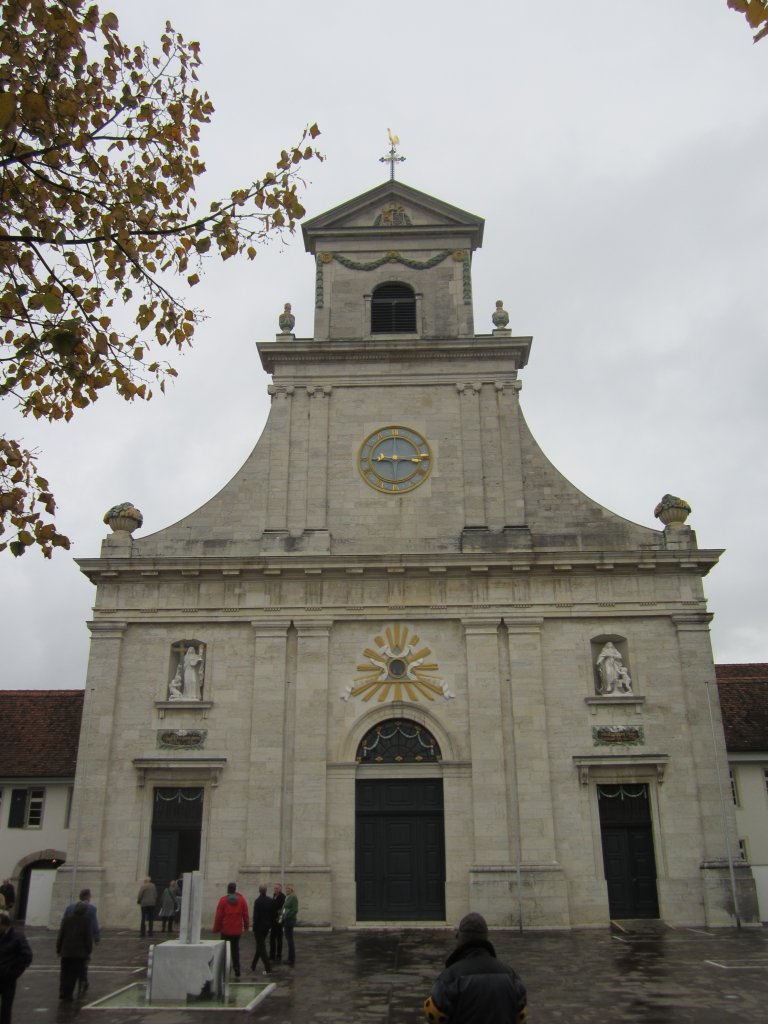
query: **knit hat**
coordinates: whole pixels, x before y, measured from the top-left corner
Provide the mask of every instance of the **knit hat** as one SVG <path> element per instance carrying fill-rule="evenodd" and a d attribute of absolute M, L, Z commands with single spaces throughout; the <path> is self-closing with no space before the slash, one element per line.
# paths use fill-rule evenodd
<path fill-rule="evenodd" d="M 483 916 L 476 912 L 470 912 L 461 919 L 458 926 L 457 937 L 467 940 L 474 938 L 487 938 L 488 932 L 488 926 Z"/>

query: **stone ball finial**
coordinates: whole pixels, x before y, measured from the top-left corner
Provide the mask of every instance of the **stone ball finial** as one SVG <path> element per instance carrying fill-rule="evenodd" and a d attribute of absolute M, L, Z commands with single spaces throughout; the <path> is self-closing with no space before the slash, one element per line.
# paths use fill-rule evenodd
<path fill-rule="evenodd" d="M 509 314 L 503 307 L 503 300 L 497 300 L 495 310 L 492 315 L 492 320 L 495 329 L 502 329 L 506 328 L 509 322 Z"/>
<path fill-rule="evenodd" d="M 295 317 L 291 311 L 292 308 L 291 303 L 286 302 L 284 306 L 284 310 L 279 317 L 279 326 L 282 334 L 292 334 L 295 322 Z"/>
<path fill-rule="evenodd" d="M 666 527 L 679 527 L 683 525 L 691 512 L 691 506 L 683 499 L 670 494 L 665 494 L 656 506 L 654 510 L 654 516 L 660 520 Z"/>
<path fill-rule="evenodd" d="M 131 533 L 143 525 L 143 516 L 140 510 L 130 502 L 125 502 L 108 509 L 103 518 L 103 522 L 111 527 L 113 532 L 127 532 Z"/>

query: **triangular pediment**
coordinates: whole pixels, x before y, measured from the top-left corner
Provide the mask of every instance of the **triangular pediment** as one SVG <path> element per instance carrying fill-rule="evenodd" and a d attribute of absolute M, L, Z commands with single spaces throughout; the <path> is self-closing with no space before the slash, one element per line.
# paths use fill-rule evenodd
<path fill-rule="evenodd" d="M 439 239 L 444 237 L 460 235 L 466 238 L 467 247 L 474 250 L 482 245 L 484 219 L 398 181 L 388 181 L 303 223 L 302 228 L 306 250 L 313 253 L 325 246 L 329 238 L 384 238 L 390 235 Z"/>

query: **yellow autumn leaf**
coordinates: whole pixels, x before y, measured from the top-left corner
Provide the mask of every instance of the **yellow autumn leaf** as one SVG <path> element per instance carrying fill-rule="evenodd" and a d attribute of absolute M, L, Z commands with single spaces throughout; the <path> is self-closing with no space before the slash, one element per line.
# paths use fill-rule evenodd
<path fill-rule="evenodd" d="M 47 102 L 44 96 L 35 92 L 24 93 L 21 99 L 21 107 L 24 117 L 28 120 L 37 120 L 46 118 L 48 115 L 48 109 Z"/>
<path fill-rule="evenodd" d="M 16 102 L 12 93 L 5 92 L 0 94 L 0 129 L 6 128 L 13 118 L 16 106 Z"/>

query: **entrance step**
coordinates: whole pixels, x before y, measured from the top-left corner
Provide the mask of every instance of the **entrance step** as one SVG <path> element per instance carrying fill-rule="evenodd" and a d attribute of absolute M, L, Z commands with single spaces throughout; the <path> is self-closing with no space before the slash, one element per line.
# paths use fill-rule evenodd
<path fill-rule="evenodd" d="M 662 935 L 672 929 L 661 919 L 641 918 L 633 919 L 611 919 L 610 923 L 611 929 L 622 934 L 657 936 Z"/>

